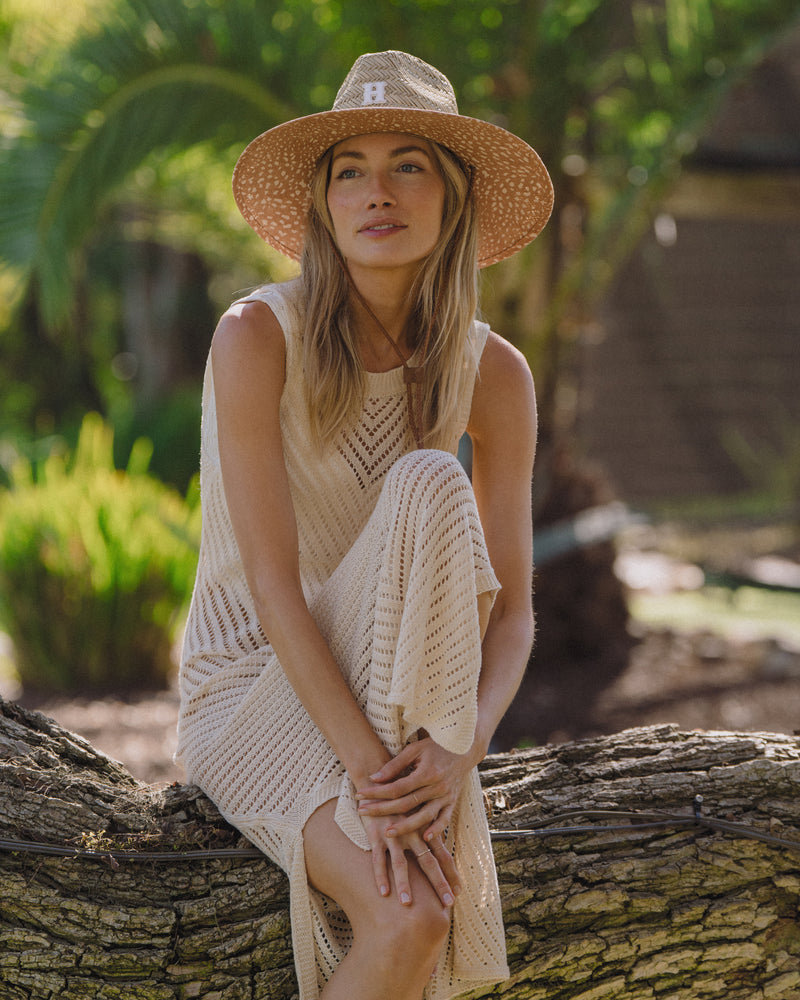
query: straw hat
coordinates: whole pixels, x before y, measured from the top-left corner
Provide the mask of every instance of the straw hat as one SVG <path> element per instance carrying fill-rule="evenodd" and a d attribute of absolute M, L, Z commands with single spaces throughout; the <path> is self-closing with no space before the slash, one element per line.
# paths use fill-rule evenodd
<path fill-rule="evenodd" d="M 317 161 L 330 146 L 351 136 L 380 132 L 412 133 L 447 147 L 474 170 L 474 193 L 478 217 L 478 261 L 481 268 L 510 256 L 532 241 L 545 226 L 552 209 L 554 188 L 539 155 L 518 136 L 485 121 L 459 115 L 452 86 L 444 75 L 418 58 L 397 50 L 359 56 L 341 87 L 331 111 L 314 114 L 278 125 L 253 140 L 239 158 L 233 176 L 233 191 L 238 206 L 248 224 L 272 247 L 294 259 L 299 259 L 304 241 L 310 184 Z"/>

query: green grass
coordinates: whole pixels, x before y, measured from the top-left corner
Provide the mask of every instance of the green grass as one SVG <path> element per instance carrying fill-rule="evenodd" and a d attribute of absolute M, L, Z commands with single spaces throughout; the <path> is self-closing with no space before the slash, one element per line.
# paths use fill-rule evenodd
<path fill-rule="evenodd" d="M 628 601 L 632 618 L 648 625 L 668 627 L 682 631 L 706 630 L 731 638 L 773 638 L 800 648 L 800 594 L 771 591 L 759 588 L 742 587 L 734 591 L 717 587 L 707 587 L 702 590 L 661 595 L 645 594 L 633 594 Z"/>

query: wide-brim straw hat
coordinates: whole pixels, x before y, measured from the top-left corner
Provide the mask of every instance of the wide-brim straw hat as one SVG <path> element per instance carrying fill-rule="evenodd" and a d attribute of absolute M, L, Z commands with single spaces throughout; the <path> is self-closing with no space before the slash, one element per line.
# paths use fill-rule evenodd
<path fill-rule="evenodd" d="M 509 257 L 531 242 L 545 226 L 553 206 L 553 187 L 547 171 L 538 154 L 526 142 L 499 126 L 459 114 L 453 88 L 444 75 L 417 57 L 398 51 L 365 54 L 358 58 L 339 91 L 331 111 L 313 114 L 278 125 L 254 139 L 240 156 L 233 174 L 233 191 L 238 206 L 248 224 L 272 247 L 296 261 L 301 256 L 310 201 L 310 184 L 319 158 L 334 144 L 349 137 L 371 133 L 398 132 L 414 134 L 447 147 L 473 169 L 473 189 L 478 221 L 478 265 L 484 267 Z"/>

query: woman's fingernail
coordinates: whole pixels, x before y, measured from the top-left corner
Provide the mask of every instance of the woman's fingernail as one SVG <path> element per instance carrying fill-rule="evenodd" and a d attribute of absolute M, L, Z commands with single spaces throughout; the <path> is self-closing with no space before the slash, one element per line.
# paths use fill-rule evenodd
<path fill-rule="evenodd" d="M 428 832 L 424 834 L 424 839 L 426 842 L 430 842 L 433 838 L 434 834 L 432 833 Z"/>
<path fill-rule="evenodd" d="M 457 885 L 453 887 L 453 891 L 456 897 L 457 896 L 461 894 L 462 888 L 460 885 Z"/>
<path fill-rule="evenodd" d="M 388 886 L 384 885 L 381 885 L 380 890 L 380 894 L 385 897 L 389 894 L 389 890 Z"/>
<path fill-rule="evenodd" d="M 382 772 L 379 771 L 374 774 L 369 776 L 371 781 L 379 781 L 382 777 Z"/>
<path fill-rule="evenodd" d="M 443 901 L 445 905 L 449 907 L 454 904 L 454 900 L 453 896 L 449 893 L 445 893 L 443 897 Z"/>
<path fill-rule="evenodd" d="M 397 833 L 395 829 L 387 829 L 386 832 L 386 836 L 389 837 L 396 837 Z"/>
<path fill-rule="evenodd" d="M 400 898 L 402 903 L 406 905 L 411 903 L 411 898 L 409 894 L 403 891 Z"/>

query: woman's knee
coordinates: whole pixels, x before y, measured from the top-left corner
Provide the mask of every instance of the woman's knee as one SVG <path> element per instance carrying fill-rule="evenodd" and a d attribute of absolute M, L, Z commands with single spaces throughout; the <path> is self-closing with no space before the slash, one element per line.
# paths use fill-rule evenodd
<path fill-rule="evenodd" d="M 467 474 L 457 457 L 448 452 L 430 449 L 424 449 L 408 453 L 395 462 L 387 475 L 386 486 L 398 500 L 402 497 L 406 502 L 429 504 L 435 503 L 445 494 L 464 491 L 465 498 L 472 498 L 472 489 Z"/>
<path fill-rule="evenodd" d="M 466 475 L 464 468 L 458 458 L 449 452 L 436 449 L 418 449 L 402 456 L 391 466 L 386 479 L 403 481 L 410 480 L 414 482 L 421 481 L 442 476 L 449 477 L 453 475 Z"/>

